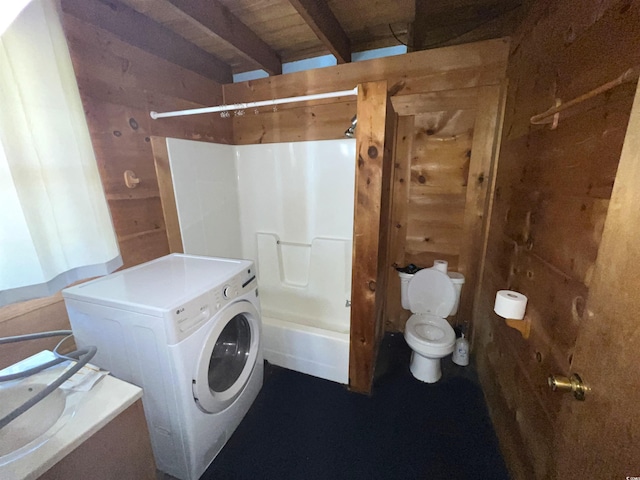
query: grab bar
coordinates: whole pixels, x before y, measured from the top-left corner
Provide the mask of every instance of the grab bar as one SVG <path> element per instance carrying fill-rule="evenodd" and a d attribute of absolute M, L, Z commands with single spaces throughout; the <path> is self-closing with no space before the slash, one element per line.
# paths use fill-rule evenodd
<path fill-rule="evenodd" d="M 311 247 L 314 241 L 318 240 L 331 241 L 352 242 L 352 240 L 348 238 L 330 237 L 324 237 L 322 236 L 313 238 L 311 243 L 294 242 L 282 240 L 280 239 L 278 234 L 265 232 L 256 232 L 256 235 L 260 235 L 274 237 L 277 245 L 293 246 L 306 247 Z"/>
<path fill-rule="evenodd" d="M 294 242 L 283 241 L 278 239 L 276 242 L 277 245 L 294 246 L 307 247 L 311 247 L 311 244 Z"/>

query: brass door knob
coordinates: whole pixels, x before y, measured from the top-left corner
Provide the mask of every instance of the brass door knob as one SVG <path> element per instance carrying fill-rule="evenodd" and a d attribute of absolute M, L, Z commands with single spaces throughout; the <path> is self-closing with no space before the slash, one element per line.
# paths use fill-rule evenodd
<path fill-rule="evenodd" d="M 548 378 L 548 384 L 552 391 L 565 392 L 572 393 L 576 400 L 584 401 L 586 392 L 589 388 L 584 383 L 578 374 L 574 374 L 569 378 L 564 376 L 554 375 L 550 375 Z"/>

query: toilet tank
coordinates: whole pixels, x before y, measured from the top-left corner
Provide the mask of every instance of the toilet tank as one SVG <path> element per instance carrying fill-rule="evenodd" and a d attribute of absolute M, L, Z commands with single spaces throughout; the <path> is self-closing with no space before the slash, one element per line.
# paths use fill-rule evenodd
<path fill-rule="evenodd" d="M 397 272 L 400 278 L 401 286 L 401 304 L 404 310 L 410 310 L 410 307 L 408 297 L 408 286 L 411 279 L 413 278 L 414 274 L 405 273 L 401 272 Z"/>
<path fill-rule="evenodd" d="M 462 287 L 465 282 L 465 278 L 463 274 L 456 272 L 447 272 L 456 289 L 456 301 L 454 306 L 450 314 L 451 315 L 455 315 L 458 310 L 461 293 Z"/>

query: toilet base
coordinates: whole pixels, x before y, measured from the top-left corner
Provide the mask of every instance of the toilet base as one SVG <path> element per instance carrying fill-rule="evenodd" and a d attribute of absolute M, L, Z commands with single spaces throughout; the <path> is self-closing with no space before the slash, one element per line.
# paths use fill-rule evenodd
<path fill-rule="evenodd" d="M 413 351 L 412 352 L 410 366 L 410 371 L 415 378 L 426 383 L 436 383 L 441 377 L 441 358 L 427 358 Z"/>

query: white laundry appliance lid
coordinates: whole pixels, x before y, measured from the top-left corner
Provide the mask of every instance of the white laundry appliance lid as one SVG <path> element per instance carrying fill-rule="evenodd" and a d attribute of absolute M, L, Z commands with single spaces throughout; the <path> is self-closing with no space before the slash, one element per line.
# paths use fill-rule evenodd
<path fill-rule="evenodd" d="M 252 267 L 252 261 L 179 254 L 172 254 L 93 280 L 63 290 L 63 297 L 138 311 L 144 313 L 164 312 L 210 290 L 220 286 L 239 273 Z"/>
<path fill-rule="evenodd" d="M 432 268 L 427 268 L 419 271 L 415 274 L 409 283 L 408 288 L 408 297 L 410 308 L 413 313 L 428 313 L 443 318 L 447 317 L 451 312 L 455 304 L 457 294 L 453 283 L 447 274 Z"/>

